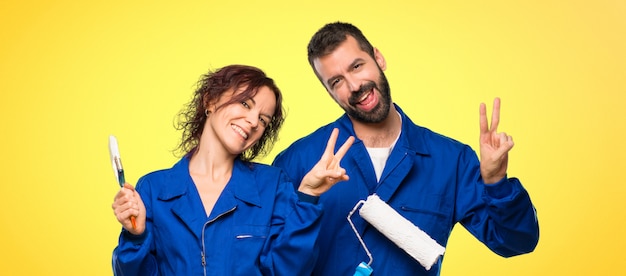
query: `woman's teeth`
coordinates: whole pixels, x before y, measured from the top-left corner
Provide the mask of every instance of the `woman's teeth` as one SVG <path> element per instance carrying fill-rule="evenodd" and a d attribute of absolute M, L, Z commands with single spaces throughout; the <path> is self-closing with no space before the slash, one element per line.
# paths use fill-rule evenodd
<path fill-rule="evenodd" d="M 248 133 L 247 135 L 246 132 L 242 129 L 236 125 L 231 125 L 233 129 L 234 130 L 238 133 L 245 139 L 249 138 L 248 137 Z"/>

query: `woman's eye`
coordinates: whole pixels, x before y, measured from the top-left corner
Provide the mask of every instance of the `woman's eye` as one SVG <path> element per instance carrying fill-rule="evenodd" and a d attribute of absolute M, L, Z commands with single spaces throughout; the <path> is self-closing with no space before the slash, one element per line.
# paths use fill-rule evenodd
<path fill-rule="evenodd" d="M 244 107 L 249 109 L 250 107 L 248 103 L 247 102 L 243 102 L 241 103 Z"/>
<path fill-rule="evenodd" d="M 264 118 L 260 117 L 259 116 L 259 121 L 261 122 L 264 127 L 268 126 L 267 125 L 267 122 Z"/>

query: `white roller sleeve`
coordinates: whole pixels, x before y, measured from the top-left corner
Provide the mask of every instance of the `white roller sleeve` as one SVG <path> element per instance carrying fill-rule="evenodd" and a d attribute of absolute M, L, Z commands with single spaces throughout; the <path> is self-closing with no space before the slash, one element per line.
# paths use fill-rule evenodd
<path fill-rule="evenodd" d="M 440 245 L 426 233 L 398 213 L 375 194 L 369 196 L 360 209 L 359 214 L 362 217 L 395 244 L 406 252 L 420 263 L 424 267 L 428 270 L 436 263 L 439 257 L 443 255 L 445 248 Z"/>

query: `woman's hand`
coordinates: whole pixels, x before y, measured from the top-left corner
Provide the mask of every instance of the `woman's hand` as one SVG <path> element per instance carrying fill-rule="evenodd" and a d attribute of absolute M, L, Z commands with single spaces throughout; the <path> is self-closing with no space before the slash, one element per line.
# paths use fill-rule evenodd
<path fill-rule="evenodd" d="M 124 185 L 116 195 L 114 199 L 114 203 L 112 204 L 112 208 L 117 219 L 127 231 L 135 235 L 140 235 L 145 231 L 146 219 L 146 210 L 139 194 L 132 185 L 125 183 Z M 135 219 L 135 223 L 133 224 L 131 217 Z"/>

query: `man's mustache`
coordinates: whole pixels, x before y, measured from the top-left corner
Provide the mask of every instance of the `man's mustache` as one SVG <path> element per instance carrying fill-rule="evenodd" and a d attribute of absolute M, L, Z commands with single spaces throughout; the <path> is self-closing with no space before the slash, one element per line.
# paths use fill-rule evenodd
<path fill-rule="evenodd" d="M 349 99 L 349 103 L 352 105 L 356 105 L 359 101 L 362 96 L 362 95 L 366 93 L 374 88 L 378 89 L 378 88 L 375 82 L 371 81 L 370 81 L 360 86 L 358 90 L 352 92 L 352 93 Z"/>

